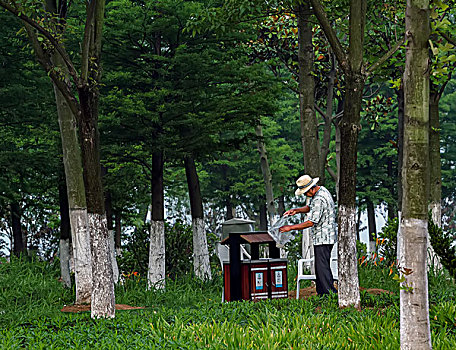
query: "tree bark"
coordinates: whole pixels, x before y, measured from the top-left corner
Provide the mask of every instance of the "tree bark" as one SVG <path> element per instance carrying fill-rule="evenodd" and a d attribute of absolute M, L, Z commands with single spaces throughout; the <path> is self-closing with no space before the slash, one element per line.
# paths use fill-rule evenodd
<path fill-rule="evenodd" d="M 61 277 L 64 284 L 67 288 L 71 288 L 70 267 L 70 243 L 71 229 L 69 213 L 69 208 L 66 185 L 65 178 L 62 171 L 62 174 L 59 179 L 59 184 L 58 188 L 59 194 L 60 228 L 60 236 L 59 249 L 60 263 Z"/>
<path fill-rule="evenodd" d="M 374 205 L 372 201 L 368 199 L 367 202 L 367 209 L 368 223 L 369 245 L 370 245 L 369 250 L 371 252 L 375 252 L 376 254 L 376 243 L 377 233 L 376 226 L 375 213 L 375 209 Z"/>
<path fill-rule="evenodd" d="M 105 0 L 94 0 L 87 5 L 87 18 L 82 46 L 81 76 L 82 82 L 78 86 L 78 93 L 80 108 L 80 112 L 78 116 L 78 123 L 83 165 L 84 183 L 85 187 L 92 254 L 93 283 L 92 287 L 91 318 L 115 318 L 115 302 L 113 273 L 110 248 L 110 236 L 108 231 L 104 203 L 104 198 L 101 174 L 98 122 L 99 83 L 101 79 L 101 43 L 105 4 Z"/>
<path fill-rule="evenodd" d="M 112 267 L 113 273 L 113 277 L 114 283 L 117 283 L 119 279 L 119 271 L 117 262 L 116 258 L 115 243 L 115 236 L 113 220 L 112 197 L 109 189 L 105 194 L 105 205 L 106 209 L 107 225 L 109 236 L 109 243 L 111 258 Z M 106 176 L 107 172 L 107 168 L 103 167 L 103 176 Z"/>
<path fill-rule="evenodd" d="M 110 235 L 108 230 L 105 209 L 100 167 L 99 148 L 99 137 L 97 123 L 98 111 L 97 104 L 99 99 L 87 90 L 83 89 L 79 94 L 83 110 L 80 121 L 81 148 L 82 150 L 84 181 L 86 192 L 88 219 L 88 223 L 92 253 L 92 285 L 91 318 L 111 318 L 115 317 L 115 308 L 114 285 L 112 262 L 110 248 Z"/>
<path fill-rule="evenodd" d="M 348 66 L 345 71 L 346 79 L 346 91 L 343 116 L 340 122 L 341 148 L 341 160 L 339 178 L 339 213 L 338 217 L 339 227 L 338 245 L 339 273 L 339 285 L 338 294 L 340 307 L 352 306 L 360 309 L 360 298 L 358 276 L 356 246 L 356 226 L 355 222 L 356 208 L 356 178 L 357 156 L 357 144 L 360 127 L 360 112 L 366 76 L 362 73 L 363 65 L 363 50 L 365 21 L 367 4 L 365 0 L 352 0 L 350 4 L 349 43 Z"/>
<path fill-rule="evenodd" d="M 390 201 L 388 201 L 387 206 L 387 211 L 388 219 L 391 219 L 397 217 L 397 207 Z M 393 164 L 393 160 L 392 158 L 388 158 L 387 171 L 388 178 L 390 179 L 394 178 Z M 389 189 L 391 194 L 391 198 L 395 198 L 394 197 L 395 192 L 394 189 L 397 185 L 393 182 L 391 182 L 391 186 Z"/>
<path fill-rule="evenodd" d="M 439 110 L 439 106 L 440 94 L 436 92 L 437 93 L 431 93 L 430 97 L 429 116 L 429 153 L 430 165 L 429 163 L 430 171 L 430 202 L 429 206 L 432 214 L 432 219 L 437 226 L 441 227 L 441 199 L 442 191 L 441 170 L 440 147 L 440 133 Z"/>
<path fill-rule="evenodd" d="M 404 91 L 403 84 L 401 84 L 401 87 L 396 91 L 396 95 L 398 103 L 398 140 L 397 144 L 398 150 L 398 172 L 397 181 L 398 203 L 398 209 L 402 211 L 402 193 L 403 189 L 402 182 L 403 157 L 404 139 Z"/>
<path fill-rule="evenodd" d="M 184 160 L 190 200 L 192 218 L 193 238 L 193 257 L 194 271 L 196 276 L 201 279 L 212 279 L 209 260 L 209 255 L 207 243 L 207 239 L 204 227 L 204 218 L 201 194 L 199 181 L 194 160 L 192 156 L 187 156 Z"/>
<path fill-rule="evenodd" d="M 153 152 L 152 161 L 152 199 L 151 224 L 149 254 L 148 277 L 148 288 L 163 289 L 165 286 L 165 277 L 166 273 L 165 268 L 165 258 L 166 254 L 165 241 L 164 210 L 164 180 L 163 176 L 164 162 L 164 158 L 163 151 Z"/>
<path fill-rule="evenodd" d="M 432 221 L 439 227 L 441 227 L 441 197 L 442 191 L 440 145 L 440 133 L 439 110 L 439 101 L 442 93 L 437 92 L 431 92 L 430 96 L 429 115 L 429 169 L 430 182 L 429 195 L 429 205 L 428 209 L 431 213 Z M 427 266 L 434 268 L 441 271 L 442 267 L 439 257 L 436 254 L 429 240 L 428 242 Z"/>
<path fill-rule="evenodd" d="M 304 172 L 312 177 L 317 177 L 321 175 L 320 166 L 320 159 L 317 122 L 315 112 L 315 101 L 314 97 L 315 91 L 315 85 L 313 73 L 313 69 L 314 55 L 312 39 L 312 25 L 310 21 L 311 12 L 309 2 L 300 2 L 297 6 L 298 44 L 298 56 L 299 76 L 298 87 L 299 91 L 300 111 L 301 137 L 303 150 Z"/>
<path fill-rule="evenodd" d="M 225 203 L 226 211 L 225 220 L 229 220 L 235 217 L 235 212 L 231 198 L 230 189 L 230 182 L 228 178 L 228 167 L 226 164 L 222 164 L 220 167 L 223 179 L 225 195 Z"/>
<path fill-rule="evenodd" d="M 259 229 L 262 231 L 266 231 L 268 230 L 267 207 L 265 202 L 264 201 L 264 197 L 260 197 L 259 214 Z"/>
<path fill-rule="evenodd" d="M 116 210 L 114 215 L 115 221 L 115 244 L 116 256 L 120 256 L 121 254 L 121 212 L 120 210 Z"/>
<path fill-rule="evenodd" d="M 360 300 L 358 276 L 356 246 L 356 178 L 357 156 L 357 141 L 360 128 L 360 110 L 364 85 L 364 76 L 351 70 L 351 74 L 345 76 L 347 84 L 343 117 L 339 124 L 340 130 L 340 148 L 339 197 L 339 208 L 338 219 L 339 229 L 338 236 L 339 284 L 338 293 L 340 307 L 352 306 L 356 308 L 360 308 Z"/>
<path fill-rule="evenodd" d="M 263 135 L 262 126 L 259 124 L 255 126 L 255 130 L 257 138 L 257 145 L 260 157 L 260 165 L 262 173 L 265 186 L 266 204 L 268 214 L 269 218 L 269 222 L 272 222 L 273 217 L 276 215 L 276 209 L 274 203 L 274 199 L 272 179 L 272 175 L 270 170 L 268 157 Z"/>
<path fill-rule="evenodd" d="M 285 196 L 282 194 L 281 194 L 278 199 L 278 215 L 282 217 L 286 210 L 285 205 Z"/>
<path fill-rule="evenodd" d="M 87 211 L 82 164 L 82 157 L 77 134 L 76 119 L 65 98 L 54 83 L 54 91 L 56 102 L 58 119 L 60 131 L 67 191 L 72 239 L 76 292 L 76 304 L 91 303 L 92 281 L 92 268 L 90 239 L 87 225 Z M 56 55 L 53 57 L 54 65 L 61 68 L 63 72 L 67 71 L 61 60 L 60 56 Z M 68 75 L 65 73 L 65 80 L 68 80 Z"/>
<path fill-rule="evenodd" d="M 11 224 L 13 235 L 13 252 L 18 258 L 22 255 L 26 255 L 26 247 L 24 243 L 22 230 L 21 223 L 21 217 L 22 215 L 20 206 L 18 202 L 15 201 L 10 204 L 11 216 Z"/>
<path fill-rule="evenodd" d="M 406 62 L 404 74 L 404 96 L 405 100 L 404 127 L 403 184 L 401 231 L 402 235 L 399 264 L 402 269 L 410 269 L 410 274 L 401 274 L 406 280 L 401 283 L 400 298 L 400 325 L 401 349 L 432 349 L 429 316 L 428 285 L 426 263 L 428 235 L 427 224 L 427 207 L 429 191 L 429 76 L 430 65 L 428 43 L 430 32 L 430 24 L 429 17 L 430 13 L 428 0 L 407 0 L 406 15 L 406 31 L 408 38 L 408 45 L 406 51 Z"/>
<path fill-rule="evenodd" d="M 331 134 L 333 121 L 335 117 L 333 114 L 333 102 L 334 90 L 336 71 L 336 63 L 334 55 L 331 52 L 330 58 L 332 63 L 331 70 L 329 74 L 328 91 L 326 99 L 327 106 L 325 115 L 324 119 L 324 123 L 323 138 L 321 146 L 320 163 L 320 179 L 319 183 L 323 186 L 326 182 L 326 173 L 327 157 L 329 153 L 330 148 Z"/>

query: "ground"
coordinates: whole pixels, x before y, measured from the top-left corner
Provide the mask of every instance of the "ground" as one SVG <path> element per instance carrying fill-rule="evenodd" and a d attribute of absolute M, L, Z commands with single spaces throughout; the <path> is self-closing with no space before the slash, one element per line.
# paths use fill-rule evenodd
<path fill-rule="evenodd" d="M 90 304 L 81 304 L 79 305 L 66 305 L 60 310 L 63 312 L 70 312 L 75 313 L 87 311 L 90 311 Z M 130 305 L 120 304 L 115 304 L 116 310 L 128 310 L 139 309 L 143 309 L 146 307 L 128 306 Z"/>
<path fill-rule="evenodd" d="M 313 296 L 317 295 L 315 286 L 310 286 L 312 287 L 302 288 L 300 290 L 299 299 L 307 299 Z M 360 291 L 364 290 L 368 292 L 369 294 L 378 295 L 385 293 L 388 294 L 394 294 L 391 292 L 386 290 L 380 289 L 375 288 L 367 289 L 360 287 Z M 289 298 L 296 298 L 296 290 L 292 290 L 288 292 Z"/>
<path fill-rule="evenodd" d="M 68 312 L 77 313 L 86 311 L 90 311 L 90 304 L 82 304 L 80 305 L 66 305 L 60 310 L 63 312 Z M 300 289 L 300 299 L 307 299 L 313 296 L 317 296 L 316 288 L 313 286 L 305 288 Z M 143 309 L 146 307 L 133 306 L 122 304 L 116 304 L 116 310 L 128 310 Z M 361 287 L 360 290 L 365 290 L 369 293 L 375 295 L 379 295 L 384 293 L 391 294 L 393 293 L 387 290 L 379 289 L 366 289 Z M 288 294 L 290 299 L 296 299 L 296 290 L 291 290 Z"/>

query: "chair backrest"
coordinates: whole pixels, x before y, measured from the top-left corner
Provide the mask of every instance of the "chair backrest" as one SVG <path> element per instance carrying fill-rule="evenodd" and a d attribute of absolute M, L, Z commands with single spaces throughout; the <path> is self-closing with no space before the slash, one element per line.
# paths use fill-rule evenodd
<path fill-rule="evenodd" d="M 219 259 L 221 265 L 223 268 L 223 263 L 224 261 L 228 262 L 230 259 L 230 253 L 229 255 L 230 250 L 229 246 L 225 245 L 223 245 L 219 242 L 216 242 L 216 254 Z M 241 244 L 241 258 L 242 260 L 251 258 L 250 254 L 246 251 L 246 249 Z"/>
<path fill-rule="evenodd" d="M 216 253 L 219 259 L 221 265 L 223 268 L 223 262 L 225 261 L 229 261 L 229 247 L 225 245 L 220 244 L 220 242 L 216 242 Z"/>

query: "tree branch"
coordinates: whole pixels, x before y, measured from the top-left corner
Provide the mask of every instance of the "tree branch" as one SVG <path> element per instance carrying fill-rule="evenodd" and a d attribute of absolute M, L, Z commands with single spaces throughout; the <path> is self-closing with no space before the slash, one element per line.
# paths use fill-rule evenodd
<path fill-rule="evenodd" d="M 88 5 L 86 23 L 85 22 L 84 34 L 82 43 L 81 66 L 81 75 L 83 82 L 87 82 L 88 78 L 89 64 L 89 50 L 92 37 L 93 27 L 93 22 L 95 10 L 95 5 L 97 1 L 91 1 Z"/>
<path fill-rule="evenodd" d="M 313 8 L 314 13 L 318 20 L 323 30 L 340 65 L 345 72 L 349 69 L 347 62 L 347 58 L 346 53 L 341 44 L 339 40 L 326 15 L 325 9 L 324 9 L 319 0 L 310 0 Z"/>
<path fill-rule="evenodd" d="M 446 40 L 451 44 L 456 47 L 456 40 L 454 39 L 444 32 L 440 30 L 437 30 L 438 33 Z"/>
<path fill-rule="evenodd" d="M 35 29 L 51 42 L 51 43 L 60 55 L 68 68 L 70 76 L 72 77 L 75 83 L 78 84 L 79 80 L 78 75 L 68 55 L 62 45 L 58 42 L 54 36 L 40 25 L 17 9 L 6 3 L 2 0 L 0 0 L 0 6 L 6 10 L 22 20 L 23 22 L 28 24 Z"/>
<path fill-rule="evenodd" d="M 326 167 L 326 169 L 335 182 L 337 182 L 337 176 L 333 169 L 327 164 Z"/>
<path fill-rule="evenodd" d="M 384 56 L 379 59 L 367 69 L 366 73 L 367 77 L 369 75 L 384 63 L 388 59 L 404 44 L 405 40 L 405 35 L 402 39 L 398 40 L 395 44 Z"/>
<path fill-rule="evenodd" d="M 52 81 L 62 94 L 67 102 L 71 110 L 76 117 L 78 115 L 79 107 L 78 103 L 71 92 L 71 87 L 67 85 L 55 69 L 57 67 L 52 62 L 50 58 L 43 50 L 37 38 L 36 32 L 33 29 L 28 23 L 24 23 L 25 28 L 32 46 L 33 47 L 38 61 L 48 75 Z"/>
<path fill-rule="evenodd" d="M 325 121 L 327 118 L 327 116 L 325 112 L 315 103 L 314 106 L 317 112 L 321 113 L 320 114 L 323 118 Z M 329 103 L 328 101 L 327 103 Z"/>

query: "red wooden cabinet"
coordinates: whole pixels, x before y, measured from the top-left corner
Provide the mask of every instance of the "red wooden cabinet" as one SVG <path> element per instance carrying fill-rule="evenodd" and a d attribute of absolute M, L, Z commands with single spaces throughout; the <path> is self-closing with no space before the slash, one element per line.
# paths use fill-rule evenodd
<path fill-rule="evenodd" d="M 243 260 L 241 263 L 241 274 L 240 278 L 241 292 L 241 299 L 256 301 L 271 298 L 288 298 L 287 271 L 287 259 L 262 259 L 260 260 Z M 231 297 L 230 288 L 231 284 L 230 277 L 230 263 L 224 262 L 224 291 L 225 301 L 231 301 Z"/>

